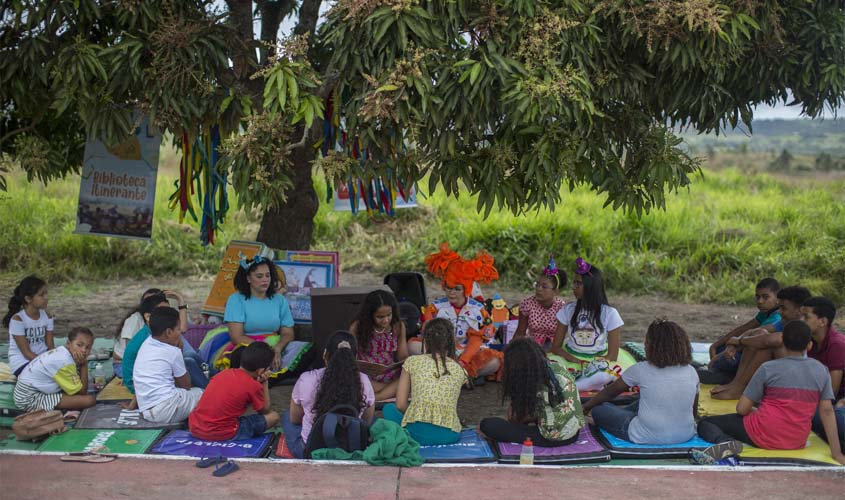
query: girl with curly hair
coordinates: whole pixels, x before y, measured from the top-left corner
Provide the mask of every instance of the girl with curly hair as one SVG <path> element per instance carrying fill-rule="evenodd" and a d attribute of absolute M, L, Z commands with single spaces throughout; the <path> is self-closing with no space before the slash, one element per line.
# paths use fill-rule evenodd
<path fill-rule="evenodd" d="M 536 446 L 551 447 L 570 444 L 577 440 L 581 428 L 585 422 L 583 413 L 575 383 L 570 374 L 556 363 L 550 363 L 541 347 L 533 339 L 521 338 L 511 342 L 504 351 L 504 371 L 502 381 L 502 403 L 509 401 L 506 419 L 495 417 L 483 419 L 478 427 L 480 433 L 496 441 L 521 443 L 529 437 Z"/>
<path fill-rule="evenodd" d="M 583 405 L 584 412 L 590 412 L 595 423 L 616 437 L 639 444 L 669 444 L 685 442 L 696 435 L 695 418 L 697 414 L 699 384 L 696 371 L 692 366 L 692 348 L 686 332 L 676 323 L 664 320 L 656 320 L 649 326 L 645 341 L 646 361 L 640 362 L 624 371 L 620 377 Z M 608 402 L 631 387 L 639 386 L 640 396 L 638 401 L 626 407 L 620 407 Z"/>
<path fill-rule="evenodd" d="M 305 447 L 314 422 L 337 405 L 348 405 L 359 409 L 359 416 L 369 423 L 373 419 L 375 398 L 372 384 L 367 376 L 359 372 L 356 359 L 357 351 L 357 343 L 355 337 L 347 331 L 337 331 L 328 340 L 323 356 L 326 367 L 302 373 L 292 391 L 290 409 L 282 414 L 282 424 L 288 448 L 296 458 L 303 458 Z"/>
<path fill-rule="evenodd" d="M 389 365 L 397 361 L 404 361 L 408 356 L 405 326 L 399 314 L 397 302 L 392 293 L 382 290 L 374 290 L 366 296 L 356 319 L 350 326 L 349 331 L 356 336 L 358 343 L 358 360 L 384 365 Z M 371 381 L 376 392 L 377 401 L 395 397 L 399 378 L 399 370 L 393 370 L 371 377 Z"/>

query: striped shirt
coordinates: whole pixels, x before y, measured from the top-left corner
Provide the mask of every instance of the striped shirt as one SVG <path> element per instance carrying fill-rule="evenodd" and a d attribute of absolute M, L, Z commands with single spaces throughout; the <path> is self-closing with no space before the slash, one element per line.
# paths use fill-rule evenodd
<path fill-rule="evenodd" d="M 790 356 L 767 362 L 761 365 L 742 394 L 754 402 L 759 404 L 759 408 L 743 418 L 745 430 L 756 446 L 767 449 L 778 449 L 787 450 L 804 448 L 811 429 L 811 421 L 821 399 L 833 399 L 830 375 L 824 365 L 814 359 L 796 356 Z"/>

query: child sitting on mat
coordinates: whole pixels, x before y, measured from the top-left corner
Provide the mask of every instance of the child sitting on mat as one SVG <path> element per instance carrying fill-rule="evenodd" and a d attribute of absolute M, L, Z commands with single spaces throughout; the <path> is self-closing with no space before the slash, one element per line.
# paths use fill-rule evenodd
<path fill-rule="evenodd" d="M 16 405 L 25 411 L 44 410 L 79 410 L 94 406 L 96 402 L 93 396 L 87 395 L 88 380 L 87 371 L 87 358 L 93 345 L 94 337 L 89 328 L 77 327 L 70 331 L 66 345 L 58 347 L 39 355 L 26 366 L 18 377 L 13 396 Z"/>
<path fill-rule="evenodd" d="M 817 408 L 828 440 L 832 458 L 841 464 L 845 464 L 845 460 L 838 437 L 832 402 L 834 397 L 829 372 L 820 362 L 804 355 L 812 344 L 812 334 L 809 326 L 802 321 L 791 321 L 784 326 L 782 338 L 786 353 L 785 357 L 764 363 L 753 376 L 736 406 L 737 413 L 703 418 L 698 424 L 698 433 L 703 439 L 717 444 L 705 451 L 707 455 L 716 460 L 741 452 L 743 443 L 766 449 L 791 450 L 804 448 L 811 429 L 811 421 Z"/>
<path fill-rule="evenodd" d="M 16 377 L 21 373 L 25 366 L 39 355 L 54 348 L 53 330 L 54 320 L 45 312 L 48 302 L 48 292 L 46 282 L 34 276 L 28 276 L 22 280 L 14 290 L 13 294 L 8 303 L 8 313 L 3 317 L 2 324 L 9 329 L 10 341 L 8 354 L 10 369 Z"/>
<path fill-rule="evenodd" d="M 275 353 L 269 345 L 261 341 L 251 343 L 242 351 L 240 368 L 225 370 L 215 376 L 204 391 L 196 407 L 189 416 L 189 427 L 191 434 L 200 439 L 216 441 L 249 439 L 261 435 L 268 429 L 277 426 L 280 420 L 280 415 L 272 410 L 268 382 L 268 378 Z M 249 415 L 244 415 L 250 404 L 257 413 Z"/>
<path fill-rule="evenodd" d="M 455 353 L 454 332 L 451 322 L 442 318 L 435 318 L 425 323 L 423 331 L 423 354 L 409 357 L 403 365 L 396 396 L 396 404 L 386 404 L 383 410 L 384 418 L 395 422 L 405 427 L 413 439 L 421 445 L 438 445 L 456 443 L 460 438 L 461 425 L 457 412 L 457 407 L 462 385 L 468 380 L 464 370 L 454 359 Z"/>
<path fill-rule="evenodd" d="M 405 325 L 399 314 L 398 305 L 392 293 L 382 290 L 374 290 L 366 296 L 356 319 L 350 326 L 349 332 L 356 336 L 358 344 L 358 360 L 385 365 L 405 360 L 408 356 Z M 375 393 L 376 400 L 381 401 L 395 396 L 398 385 L 399 371 L 394 370 L 370 377 Z"/>
<path fill-rule="evenodd" d="M 550 348 L 555 335 L 558 322 L 556 316 L 559 311 L 565 306 L 565 301 L 559 296 L 561 288 L 567 284 L 567 274 L 556 267 L 554 258 L 550 256 L 548 264 L 534 283 L 534 295 L 526 298 L 520 303 L 518 324 L 513 338 L 528 336 L 534 339 L 538 344 L 546 349 Z"/>
<path fill-rule="evenodd" d="M 609 305 L 603 281 L 603 274 L 597 267 L 590 264 L 579 257 L 576 261 L 575 275 L 572 282 L 573 294 L 577 300 L 566 304 L 557 314 L 558 325 L 550 352 L 560 358 L 563 363 L 577 372 L 583 365 L 595 359 L 605 359 L 612 364 L 618 360 L 621 338 L 621 328 L 624 324 L 617 310 Z"/>
<path fill-rule="evenodd" d="M 328 340 L 323 356 L 326 367 L 306 372 L 300 376 L 292 391 L 290 409 L 282 414 L 282 424 L 288 448 L 296 458 L 303 458 L 306 444 L 314 422 L 322 415 L 339 405 L 348 405 L 359 410 L 359 416 L 368 423 L 373 420 L 375 398 L 373 388 L 368 377 L 364 374 L 359 372 L 356 359 L 357 343 L 353 335 L 345 331 L 337 331 Z"/>
<path fill-rule="evenodd" d="M 151 335 L 143 344 L 138 353 L 133 372 L 134 385 L 138 408 L 144 418 L 152 422 L 166 424 L 184 421 L 196 406 L 202 394 L 202 389 L 192 388 L 189 375 L 186 370 L 181 347 L 183 327 L 180 318 L 180 312 L 171 307 L 156 307 L 150 314 L 148 322 Z"/>
<path fill-rule="evenodd" d="M 509 399 L 507 419 L 493 417 L 482 419 L 478 429 L 481 434 L 496 441 L 520 443 L 529 437 L 536 446 L 551 447 L 567 445 L 576 441 L 585 421 L 576 386 L 572 376 L 558 364 L 549 362 L 543 350 L 533 339 L 521 338 L 511 342 L 504 351 L 504 371 L 502 381 L 502 403 Z"/>
<path fill-rule="evenodd" d="M 755 317 L 724 335 L 710 345 L 710 362 L 707 369 L 699 370 L 699 376 L 702 383 L 709 384 L 728 384 L 734 377 L 738 370 L 742 355 L 741 347 L 729 344 L 730 340 L 758 327 L 767 327 L 771 330 L 775 324 L 781 320 L 777 295 L 780 289 L 780 285 L 778 281 L 772 278 L 766 278 L 757 283 L 755 290 L 755 298 L 758 312 Z M 711 390 L 715 399 L 737 399 L 741 393 L 741 389 L 737 390 L 728 390 L 728 385 L 721 385 Z"/>
<path fill-rule="evenodd" d="M 140 304 L 127 315 L 121 323 L 120 327 L 116 333 L 113 348 L 113 364 L 115 376 L 119 378 L 123 378 L 122 367 L 122 362 L 126 347 L 128 343 L 134 336 L 139 331 L 145 326 L 145 321 L 140 309 L 144 299 L 152 295 L 163 293 L 159 288 L 150 288 L 143 293 Z"/>
<path fill-rule="evenodd" d="M 590 412 L 595 424 L 617 437 L 637 444 L 666 444 L 683 443 L 694 437 L 696 432 L 695 421 L 698 399 L 698 376 L 692 365 L 692 349 L 686 332 L 673 321 L 658 320 L 651 323 L 647 331 L 645 342 L 646 361 L 640 362 L 624 371 L 618 379 L 584 404 L 583 409 L 585 413 Z M 622 408 L 609 402 L 629 388 L 637 386 L 641 389 L 639 401 Z"/>
<path fill-rule="evenodd" d="M 187 327 L 187 308 L 184 304 L 180 295 L 174 292 L 168 291 L 160 293 L 155 293 L 143 299 L 139 310 L 146 323 L 133 337 L 129 342 L 125 350 L 122 365 L 123 384 L 131 393 L 135 395 L 134 378 L 134 372 L 137 357 L 143 345 L 151 335 L 151 330 L 149 323 L 152 311 L 159 307 L 169 307 L 168 299 L 172 299 L 178 303 L 179 325 L 180 333 Z M 203 372 L 198 354 L 180 335 L 178 346 L 183 354 L 183 363 L 188 373 L 192 386 L 202 388 L 207 387 L 208 379 Z M 133 398 L 129 404 L 124 406 L 129 409 L 137 409 L 137 400 Z"/>

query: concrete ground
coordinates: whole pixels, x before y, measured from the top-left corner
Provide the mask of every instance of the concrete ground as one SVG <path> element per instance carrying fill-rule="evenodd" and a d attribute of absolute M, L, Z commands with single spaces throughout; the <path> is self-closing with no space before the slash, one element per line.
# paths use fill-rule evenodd
<path fill-rule="evenodd" d="M 435 467 L 407 468 L 325 464 L 240 462 L 240 469 L 225 478 L 212 477 L 211 471 L 194 468 L 193 461 L 121 457 L 109 464 L 61 463 L 58 456 L 1 455 L 0 460 L 0 499 L 90 499 L 127 497 L 148 500 L 202 498 L 346 499 L 564 498 L 568 500 L 604 498 L 695 499 L 765 498 L 771 500 L 803 498 L 822 499 L 842 499 L 845 491 L 845 469 L 809 470 L 764 469 L 710 470 L 683 468 L 617 468 L 595 467 L 556 468 L 486 467 Z"/>

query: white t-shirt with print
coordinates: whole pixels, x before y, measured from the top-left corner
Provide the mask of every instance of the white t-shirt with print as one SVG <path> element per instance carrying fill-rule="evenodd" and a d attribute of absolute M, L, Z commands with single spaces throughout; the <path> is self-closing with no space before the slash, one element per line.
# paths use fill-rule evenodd
<path fill-rule="evenodd" d="M 173 345 L 162 342 L 153 337 L 149 337 L 142 345 L 138 353 L 133 370 L 133 382 L 140 412 L 144 412 L 175 395 L 177 391 L 174 379 L 183 376 L 186 372 L 183 356 L 181 349 Z"/>
<path fill-rule="evenodd" d="M 64 391 L 70 394 L 78 393 L 82 388 L 81 380 L 78 374 L 76 364 L 70 351 L 63 345 L 38 356 L 27 365 L 18 377 L 18 381 L 34 388 L 43 393 L 50 394 Z"/>
<path fill-rule="evenodd" d="M 11 318 L 9 326 L 9 332 L 10 336 L 23 336 L 25 337 L 30 349 L 36 356 L 47 351 L 46 337 L 47 331 L 52 332 L 54 328 L 54 320 L 43 310 L 39 310 L 39 318 L 35 320 L 29 317 L 23 309 L 15 315 L 20 319 Z M 10 338 L 9 355 L 9 364 L 13 373 L 30 361 L 21 353 L 14 339 Z"/>
<path fill-rule="evenodd" d="M 580 309 L 576 328 L 572 328 L 571 322 L 577 302 L 569 302 L 556 315 L 559 322 L 568 328 L 565 340 L 565 344 L 571 351 L 590 355 L 604 353 L 607 349 L 608 332 L 620 327 L 624 324 L 617 310 L 606 304 L 602 305 L 600 317 L 602 329 L 598 329 L 588 312 Z"/>

